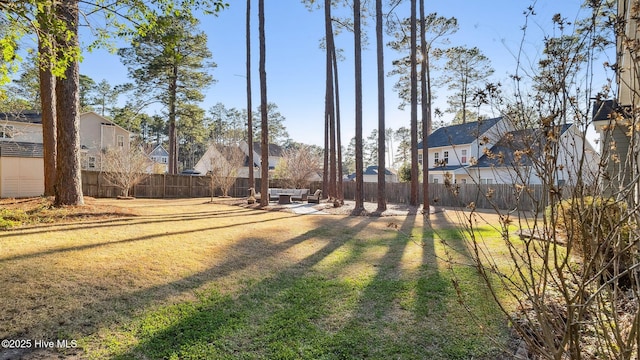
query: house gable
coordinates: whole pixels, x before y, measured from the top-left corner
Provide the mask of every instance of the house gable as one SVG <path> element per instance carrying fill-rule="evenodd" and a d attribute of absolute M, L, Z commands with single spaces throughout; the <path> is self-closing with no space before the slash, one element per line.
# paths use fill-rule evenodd
<path fill-rule="evenodd" d="M 149 154 L 149 155 L 151 158 L 156 157 L 168 157 L 169 155 L 167 150 L 161 145 L 157 145 Z"/>
<path fill-rule="evenodd" d="M 112 121 L 94 112 L 88 112 L 80 115 L 80 121 L 79 128 L 80 132 L 81 154 L 81 165 L 83 169 L 94 170 L 101 170 L 102 151 L 111 148 L 129 148 L 130 145 L 131 133 L 122 127 L 116 124 Z"/>

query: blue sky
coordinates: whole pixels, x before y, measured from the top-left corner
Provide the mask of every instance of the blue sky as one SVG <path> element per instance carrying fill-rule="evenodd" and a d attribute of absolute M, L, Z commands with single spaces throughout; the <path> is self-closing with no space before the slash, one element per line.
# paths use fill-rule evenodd
<path fill-rule="evenodd" d="M 266 54 L 268 101 L 276 103 L 286 120 L 285 125 L 292 139 L 299 142 L 323 145 L 324 83 L 325 69 L 324 54 L 319 45 L 324 32 L 323 10 L 310 11 L 299 1 L 293 0 L 266 1 Z M 426 13 L 437 12 L 440 16 L 457 17 L 460 28 L 450 39 L 450 45 L 476 46 L 490 59 L 495 72 L 491 81 L 508 83 L 508 76 L 516 71 L 516 61 L 514 55 L 518 51 L 523 34 L 522 29 L 525 19 L 523 12 L 533 2 L 529 0 L 494 0 L 490 1 L 468 0 L 427 0 Z M 230 6 L 216 17 L 210 16 L 201 18 L 200 28 L 208 35 L 209 48 L 217 65 L 212 74 L 217 82 L 206 90 L 206 100 L 199 105 L 207 110 L 220 101 L 228 108 L 235 107 L 241 109 L 246 107 L 245 52 L 245 1 L 229 0 Z M 527 61 L 534 64 L 541 54 L 543 35 L 553 35 L 552 15 L 558 12 L 572 21 L 583 12 L 580 8 L 581 0 L 539 0 L 535 2 L 536 15 L 530 19 L 524 48 Z M 344 32 L 337 37 L 337 45 L 344 50 L 344 59 L 339 65 L 343 143 L 347 144 L 354 134 L 353 34 Z M 371 17 L 368 28 L 370 43 L 363 53 L 364 127 L 365 138 L 377 125 L 377 107 L 376 72 L 373 21 Z M 81 73 L 89 76 L 97 82 L 105 78 L 113 85 L 128 82 L 126 68 L 122 66 L 117 55 L 99 50 L 85 55 L 80 67 Z M 398 110 L 399 99 L 392 89 L 395 79 L 386 77 L 386 126 L 396 129 L 402 126 L 409 126 L 410 109 Z M 257 0 L 251 6 L 254 14 L 252 27 L 253 97 L 254 108 L 259 104 Z M 391 61 L 401 55 L 390 49 L 385 52 L 385 72 L 391 71 Z M 438 98 L 434 106 L 446 109 L 446 92 L 435 88 Z M 397 10 L 400 17 L 409 16 L 408 2 Z M 447 113 L 442 119 L 448 122 L 453 116 Z M 348 14 L 348 10 L 336 10 L 336 14 Z"/>

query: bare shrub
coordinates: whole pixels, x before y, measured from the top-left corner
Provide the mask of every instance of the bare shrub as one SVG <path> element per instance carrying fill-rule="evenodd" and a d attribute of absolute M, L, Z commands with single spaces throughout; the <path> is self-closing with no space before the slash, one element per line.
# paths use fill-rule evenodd
<path fill-rule="evenodd" d="M 152 162 L 145 153 L 138 147 L 132 146 L 127 148 L 110 148 L 104 151 L 101 164 L 104 177 L 111 184 L 118 187 L 122 190 L 122 196 L 129 197 L 130 190 L 137 184 L 144 180 L 149 175 L 145 172 Z"/>
<path fill-rule="evenodd" d="M 238 172 L 243 164 L 245 156 L 244 152 L 237 146 L 214 145 L 216 150 L 212 154 L 209 159 L 211 169 L 208 173 L 211 180 L 211 196 L 214 197 L 214 191 L 218 186 L 222 192 L 222 196 L 227 197 L 230 189 L 234 184 L 238 176 Z"/>
<path fill-rule="evenodd" d="M 586 138 L 588 127 L 594 126 L 589 98 L 605 99 L 611 95 L 607 86 L 598 94 L 592 93 L 590 79 L 600 48 L 610 40 L 607 26 L 616 23 L 615 28 L 623 31 L 627 21 L 638 21 L 638 5 L 619 10 L 627 13 L 616 14 L 611 2 L 591 1 L 585 5 L 592 13 L 585 19 L 571 23 L 558 14 L 553 18 L 557 33 L 545 39 L 544 53 L 534 76 L 526 79 L 521 68 L 513 75 L 516 85 L 513 99 L 499 98 L 494 104 L 504 114 L 508 114 L 516 131 L 531 131 L 531 142 L 523 145 L 524 138 L 504 147 L 502 152 L 487 150 L 485 155 L 495 161 L 493 170 L 511 178 L 514 194 L 537 204 L 534 212 L 512 208 L 508 210 L 492 207 L 501 220 L 497 225 L 508 261 L 494 253 L 475 225 L 481 214 L 471 203 L 465 219 L 468 245 L 475 266 L 522 343 L 526 358 L 543 359 L 639 359 L 640 316 L 637 299 L 640 291 L 638 244 L 640 169 L 638 158 L 640 151 L 640 108 L 634 106 L 614 107 L 597 125 L 603 121 L 608 124 L 601 128 L 602 150 L 599 157 L 590 158 L 587 142 L 577 140 Z M 630 57 L 625 63 L 637 64 L 637 39 L 627 39 L 625 33 L 618 32 L 618 50 Z M 567 140 L 562 138 L 562 129 L 572 123 L 579 131 Z M 537 198 L 529 188 L 534 183 L 544 187 L 543 196 Z M 628 84 L 639 84 L 638 71 L 633 66 L 623 72 L 636 76 Z M 564 180 L 558 175 L 568 168 L 573 169 Z M 479 191 L 478 195 L 491 201 L 491 194 Z M 638 89 L 631 87 L 632 98 L 638 99 Z M 532 6 L 527 16 L 534 14 Z"/>
<path fill-rule="evenodd" d="M 306 188 L 313 176 L 318 174 L 321 168 L 322 159 L 320 155 L 316 152 L 311 147 L 302 145 L 298 147 L 285 150 L 283 155 L 276 167 L 275 171 L 274 178 L 281 179 L 285 182 L 285 186 L 293 188 Z"/>

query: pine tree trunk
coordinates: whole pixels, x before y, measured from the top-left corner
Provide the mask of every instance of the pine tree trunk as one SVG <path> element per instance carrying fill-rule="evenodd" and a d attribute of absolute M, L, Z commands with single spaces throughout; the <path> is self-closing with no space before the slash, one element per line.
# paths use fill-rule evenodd
<path fill-rule="evenodd" d="M 419 181 L 417 142 L 417 57 L 417 42 L 416 9 L 416 0 L 411 0 L 411 16 L 410 20 L 411 46 L 411 72 L 410 76 L 411 88 L 410 94 L 411 100 L 410 138 L 411 136 L 411 178 L 410 203 L 413 207 L 418 205 Z"/>
<path fill-rule="evenodd" d="M 64 72 L 65 78 L 58 78 L 56 84 L 57 139 L 57 166 L 55 200 L 55 206 L 68 205 L 79 205 L 84 204 L 82 190 L 80 161 L 79 116 L 79 66 L 77 60 L 72 60 Z M 69 30 L 70 37 L 62 36 L 58 39 L 59 48 L 68 51 L 78 48 L 78 2 L 73 0 L 63 0 L 56 9 L 59 17 Z"/>
<path fill-rule="evenodd" d="M 253 146 L 253 130 L 252 107 L 252 102 L 251 71 L 251 34 L 250 30 L 251 18 L 251 0 L 247 0 L 246 11 L 246 70 L 247 92 L 247 135 L 248 155 L 249 187 L 255 189 L 254 159 Z"/>
<path fill-rule="evenodd" d="M 384 72 L 384 48 L 383 39 L 382 0 L 376 0 L 376 32 L 377 54 L 377 74 L 378 96 L 378 171 L 377 194 L 377 212 L 381 213 L 386 210 L 386 191 L 385 177 L 386 173 L 385 154 L 386 141 L 385 138 L 386 134 L 385 115 Z"/>
<path fill-rule="evenodd" d="M 53 55 L 53 40 L 49 32 L 50 30 L 49 20 L 53 15 L 53 9 L 49 6 L 44 6 L 38 14 L 38 22 L 41 31 L 38 43 L 39 57 L 39 84 L 42 118 L 43 142 L 44 174 L 44 196 L 55 196 L 56 170 L 56 140 L 57 136 L 56 131 L 56 109 L 55 86 L 56 80 L 51 71 L 52 66 L 51 62 Z"/>
<path fill-rule="evenodd" d="M 431 114 L 431 97 L 430 78 L 428 73 L 429 69 L 429 50 L 426 39 L 425 8 L 424 0 L 420 0 L 420 18 L 422 62 L 421 63 L 421 100 L 422 108 L 422 151 L 423 181 L 422 185 L 423 195 L 423 215 L 428 218 L 430 211 L 429 188 L 429 172 L 428 149 L 428 135 L 430 134 Z"/>
<path fill-rule="evenodd" d="M 328 131 L 324 130 L 326 135 L 328 132 L 328 140 L 325 144 L 329 147 L 324 149 L 326 154 L 328 152 L 329 167 L 328 176 L 325 180 L 327 187 L 329 198 L 333 199 L 337 199 L 336 178 L 336 135 L 335 120 L 333 78 L 333 64 L 332 59 L 333 37 L 331 10 L 331 1 L 325 1 L 324 9 L 325 11 L 325 27 L 326 49 L 326 81 L 325 112 L 326 124 L 328 127 Z"/>
<path fill-rule="evenodd" d="M 336 130 L 336 140 L 338 172 L 337 198 L 340 205 L 344 204 L 343 172 L 342 161 L 341 131 L 340 104 L 338 74 L 338 69 L 336 51 L 334 42 L 332 42 L 332 56 L 335 86 L 334 87 L 335 108 Z"/>
<path fill-rule="evenodd" d="M 363 124 L 362 93 L 362 56 L 361 52 L 362 48 L 361 41 L 361 5 L 360 0 L 354 0 L 354 30 L 355 52 L 355 117 L 356 157 L 355 161 L 356 171 L 356 185 L 354 214 L 358 214 L 364 212 L 363 166 L 363 132 L 362 128 Z"/>
<path fill-rule="evenodd" d="M 169 130 L 168 128 L 169 136 L 169 165 L 168 174 L 178 174 L 178 155 L 177 142 L 176 119 L 176 109 L 177 75 L 177 68 L 173 67 L 173 74 L 169 88 L 169 112 L 168 116 L 169 120 Z"/>
<path fill-rule="evenodd" d="M 268 205 L 269 199 L 268 189 L 269 187 L 269 164 L 268 160 L 269 150 L 268 115 L 266 65 L 266 51 L 264 5 L 264 0 L 259 0 L 259 46 L 260 50 L 259 69 L 260 83 L 261 105 L 261 192 L 261 197 L 260 204 L 264 206 Z"/>

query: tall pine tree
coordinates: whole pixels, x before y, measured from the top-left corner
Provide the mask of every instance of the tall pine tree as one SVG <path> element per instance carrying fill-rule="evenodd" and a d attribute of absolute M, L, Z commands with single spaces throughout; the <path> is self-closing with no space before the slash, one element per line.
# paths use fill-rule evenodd
<path fill-rule="evenodd" d="M 159 18 L 157 27 L 144 35 L 136 37 L 130 48 L 125 48 L 118 50 L 123 62 L 128 68 L 130 77 L 134 79 L 139 89 L 146 92 L 155 92 L 155 96 L 167 107 L 169 146 L 169 173 L 174 174 L 178 172 L 178 142 L 176 126 L 176 120 L 180 105 L 201 101 L 204 97 L 202 90 L 213 82 L 213 78 L 207 71 L 216 65 L 206 61 L 212 56 L 206 45 L 207 38 L 205 34 L 197 29 L 198 20 L 191 16 L 185 15 L 179 16 L 168 16 Z"/>

